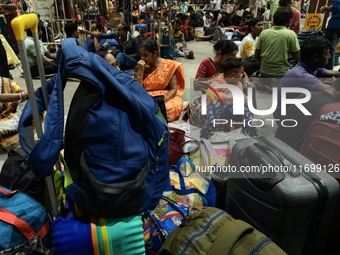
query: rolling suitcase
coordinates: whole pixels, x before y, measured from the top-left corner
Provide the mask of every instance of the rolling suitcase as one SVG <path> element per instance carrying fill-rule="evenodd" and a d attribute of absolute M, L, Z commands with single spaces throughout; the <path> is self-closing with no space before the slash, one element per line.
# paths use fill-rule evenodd
<path fill-rule="evenodd" d="M 335 178 L 340 178 L 340 171 L 339 167 L 340 161 L 340 128 L 339 124 L 335 121 L 331 121 L 326 120 L 320 121 L 320 115 L 331 113 L 335 111 L 340 111 L 340 102 L 336 102 L 327 104 L 320 109 L 310 124 L 303 143 L 301 147 L 300 153 L 309 159 L 316 164 L 320 164 L 328 167 L 328 173 Z"/>
<path fill-rule="evenodd" d="M 300 153 L 310 160 L 314 163 L 326 167 L 328 173 L 340 182 L 340 128 L 339 124 L 333 121 L 320 120 L 321 115 L 330 113 L 340 110 L 340 103 L 337 102 L 327 104 L 320 109 L 310 124 L 303 144 Z M 327 253 L 336 255 L 340 254 L 339 238 L 340 236 L 339 232 L 340 226 L 340 197 L 338 197 L 338 202 L 335 211 L 334 216 L 331 221 L 331 227 L 328 234 L 326 243 Z"/>
<path fill-rule="evenodd" d="M 313 163 L 281 141 L 275 138 L 260 137 L 239 142 L 233 147 L 231 161 L 231 169 L 234 173 L 230 175 L 227 188 L 226 209 L 233 217 L 246 221 L 269 237 L 290 255 L 312 254 L 323 254 L 324 245 L 339 192 L 339 185 L 335 179 L 321 169 L 320 173 Z"/>

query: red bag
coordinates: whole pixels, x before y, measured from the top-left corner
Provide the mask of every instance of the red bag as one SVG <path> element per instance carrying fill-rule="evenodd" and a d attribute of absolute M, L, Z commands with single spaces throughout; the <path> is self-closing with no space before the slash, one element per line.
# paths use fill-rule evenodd
<path fill-rule="evenodd" d="M 178 164 L 176 163 L 180 160 L 184 153 L 182 151 L 182 147 L 185 141 L 185 131 L 181 130 L 176 128 L 170 127 L 169 146 L 169 165 L 171 165 Z"/>
<path fill-rule="evenodd" d="M 196 148 L 186 152 L 183 151 L 183 146 L 185 143 L 185 131 L 176 128 L 170 127 L 169 144 L 169 165 L 176 165 L 179 160 L 185 155 L 189 155 L 194 153 L 198 151 L 200 146 L 200 142 L 195 139 L 191 138 L 190 142 L 191 141 L 193 141 L 197 144 Z M 191 137 L 186 136 L 189 138 Z"/>

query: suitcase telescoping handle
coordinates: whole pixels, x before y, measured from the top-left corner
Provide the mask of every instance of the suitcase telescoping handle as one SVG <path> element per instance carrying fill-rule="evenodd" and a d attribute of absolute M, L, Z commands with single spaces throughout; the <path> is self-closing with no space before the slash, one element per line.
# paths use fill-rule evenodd
<path fill-rule="evenodd" d="M 31 73 L 30 72 L 30 67 L 27 56 L 27 52 L 26 48 L 24 44 L 25 34 L 25 30 L 31 29 L 32 31 L 37 59 L 37 61 L 40 77 L 43 94 L 45 105 L 47 109 L 48 103 L 48 99 L 46 87 L 46 81 L 43 62 L 41 57 L 41 52 L 39 40 L 38 29 L 38 24 L 39 20 L 37 15 L 32 13 L 19 16 L 13 19 L 11 23 L 18 45 L 22 66 L 24 70 L 25 80 L 27 88 L 29 94 L 29 98 L 35 98 L 34 94 L 34 90 Z M 32 107 L 32 112 L 35 123 L 38 123 L 37 128 L 36 126 L 38 138 L 42 137 L 42 128 L 38 110 L 37 111 L 33 110 L 38 108 L 35 100 L 30 100 Z"/>
<path fill-rule="evenodd" d="M 24 44 L 25 34 L 25 30 L 31 29 L 33 36 L 37 60 L 41 83 L 44 100 L 47 110 L 48 103 L 48 99 L 46 87 L 46 81 L 43 64 L 41 56 L 40 44 L 39 40 L 38 29 L 38 24 L 39 20 L 37 15 L 32 13 L 33 14 L 25 14 L 17 17 L 12 20 L 11 24 L 18 44 L 19 52 L 21 58 L 21 62 L 24 72 L 26 85 L 28 92 L 31 105 L 33 118 L 35 123 L 36 131 L 39 139 L 43 136 L 42 126 L 37 105 L 35 98 L 34 88 L 31 75 L 30 68 L 27 56 L 27 52 L 26 48 Z M 53 210 L 54 216 L 58 216 L 58 209 L 55 194 L 54 186 L 53 181 L 51 176 L 47 176 L 45 179 L 49 194 Z"/>

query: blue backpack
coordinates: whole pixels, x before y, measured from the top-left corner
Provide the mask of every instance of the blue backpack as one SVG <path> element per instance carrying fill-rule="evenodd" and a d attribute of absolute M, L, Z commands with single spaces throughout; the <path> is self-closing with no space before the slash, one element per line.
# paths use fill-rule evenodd
<path fill-rule="evenodd" d="M 78 46 L 75 39 L 64 39 L 57 55 L 59 66 L 58 74 L 47 83 L 47 90 L 49 97 L 49 102 L 44 122 L 44 134 L 36 144 L 32 144 L 32 112 L 31 105 L 27 103 L 19 123 L 20 143 L 29 156 L 28 163 L 35 174 L 42 178 L 49 175 L 57 159 L 63 144 L 64 122 L 64 113 L 63 90 L 66 84 L 66 77 L 73 77 L 81 80 L 72 100 L 68 114 L 65 128 L 64 151 L 65 157 L 73 182 L 66 190 L 67 198 L 75 202 L 80 209 L 84 212 L 94 216 L 109 217 L 116 217 L 134 215 L 145 210 L 154 209 L 158 203 L 166 186 L 169 182 L 168 157 L 168 139 L 169 133 L 166 121 L 158 108 L 156 100 L 150 96 L 138 82 L 129 76 L 115 69 L 98 55 L 85 51 L 82 47 Z M 45 110 L 42 88 L 40 88 L 35 92 L 39 113 Z"/>

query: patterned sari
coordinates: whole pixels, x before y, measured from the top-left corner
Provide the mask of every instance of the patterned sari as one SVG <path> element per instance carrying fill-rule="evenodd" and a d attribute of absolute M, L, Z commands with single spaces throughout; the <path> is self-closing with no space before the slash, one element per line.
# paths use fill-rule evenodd
<path fill-rule="evenodd" d="M 178 88 L 176 96 L 165 102 L 166 109 L 168 121 L 169 122 L 179 119 L 181 113 L 183 109 L 183 101 L 180 97 L 184 92 L 185 87 L 184 72 L 182 64 L 178 62 L 171 60 L 166 59 L 162 62 L 154 71 L 145 78 L 143 82 L 143 86 L 148 92 L 152 96 L 167 95 L 169 91 L 169 83 L 172 77 L 175 75 L 177 80 Z"/>
<path fill-rule="evenodd" d="M 197 71 L 195 79 L 203 78 L 212 78 L 218 75 L 218 73 L 214 64 L 211 58 L 207 58 L 202 61 Z"/>

